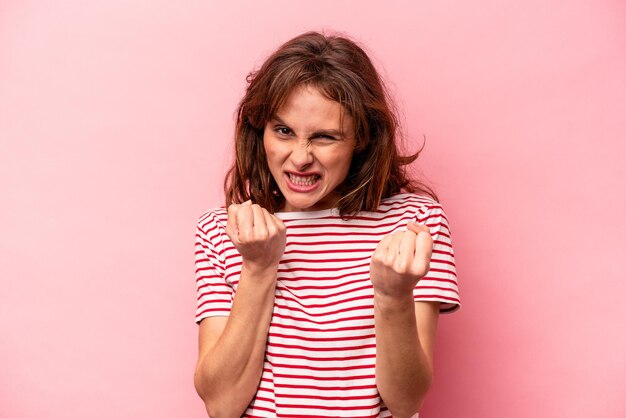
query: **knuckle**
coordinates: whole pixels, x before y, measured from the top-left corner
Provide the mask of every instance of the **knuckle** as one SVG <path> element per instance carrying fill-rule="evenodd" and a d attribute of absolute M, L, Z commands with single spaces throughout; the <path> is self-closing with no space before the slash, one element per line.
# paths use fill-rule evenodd
<path fill-rule="evenodd" d="M 263 230 L 258 231 L 255 235 L 256 240 L 259 241 L 267 241 L 270 237 L 269 231 L 267 229 L 263 229 Z"/>
<path fill-rule="evenodd" d="M 240 241 L 247 242 L 249 242 L 253 240 L 253 235 L 251 230 L 249 229 L 244 229 L 246 230 L 241 230 L 239 233 Z"/>
<path fill-rule="evenodd" d="M 402 274 L 407 272 L 408 268 L 408 263 L 404 260 L 400 259 L 402 260 L 397 260 L 395 264 L 394 262 L 394 269 L 397 273 L 401 273 Z"/>
<path fill-rule="evenodd" d="M 428 273 L 430 269 L 429 265 L 420 265 L 411 272 L 416 276 L 421 277 L 419 278 L 423 277 Z"/>
<path fill-rule="evenodd" d="M 386 267 L 393 269 L 395 262 L 395 261 L 393 258 L 389 257 L 384 257 L 382 261 L 382 264 Z"/>

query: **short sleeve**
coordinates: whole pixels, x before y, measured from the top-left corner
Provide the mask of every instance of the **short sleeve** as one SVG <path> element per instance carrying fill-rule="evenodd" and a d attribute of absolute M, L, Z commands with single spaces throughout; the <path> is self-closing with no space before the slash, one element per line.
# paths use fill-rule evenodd
<path fill-rule="evenodd" d="M 195 269 L 197 296 L 197 307 L 195 317 L 196 324 L 206 317 L 219 316 L 228 316 L 231 310 L 234 292 L 232 287 L 225 281 L 223 251 L 218 250 L 221 246 L 221 235 L 226 232 L 220 231 L 220 227 L 213 216 L 209 212 L 200 218 L 197 225 L 195 239 Z"/>
<path fill-rule="evenodd" d="M 440 204 L 434 203 L 421 207 L 416 216 L 416 222 L 428 226 L 433 240 L 433 248 L 429 272 L 419 281 L 414 290 L 414 301 L 441 301 L 440 313 L 454 312 L 460 308 L 460 302 L 453 248 L 448 220 Z"/>

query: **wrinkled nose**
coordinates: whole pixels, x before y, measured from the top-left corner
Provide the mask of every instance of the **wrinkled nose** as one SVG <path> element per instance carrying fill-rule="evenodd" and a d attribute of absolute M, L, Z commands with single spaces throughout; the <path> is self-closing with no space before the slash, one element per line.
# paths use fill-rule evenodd
<path fill-rule="evenodd" d="M 295 142 L 290 155 L 290 159 L 295 168 L 301 170 L 305 168 L 312 163 L 314 159 L 309 141 L 298 141 Z"/>

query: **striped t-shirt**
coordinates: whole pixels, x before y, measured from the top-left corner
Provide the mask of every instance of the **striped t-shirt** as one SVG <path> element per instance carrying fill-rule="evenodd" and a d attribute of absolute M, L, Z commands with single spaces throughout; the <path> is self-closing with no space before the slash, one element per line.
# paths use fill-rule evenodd
<path fill-rule="evenodd" d="M 274 307 L 267 342 L 262 377 L 256 394 L 244 415 L 250 417 L 305 416 L 378 417 L 391 416 L 378 394 L 375 379 L 375 350 L 373 288 L 369 277 L 370 258 L 378 243 L 384 236 L 398 230 L 406 230 L 407 222 L 414 220 L 429 227 L 433 240 L 433 250 L 429 273 L 418 282 L 413 292 L 415 301 L 441 301 L 441 312 L 452 312 L 460 306 L 453 253 L 448 222 L 440 204 L 427 197 L 410 194 L 399 194 L 383 200 L 377 212 L 363 212 L 347 220 L 342 220 L 336 209 L 302 212 L 279 212 L 274 214 L 286 225 L 286 247 L 278 268 Z M 197 295 L 196 323 L 209 316 L 229 316 L 241 269 L 242 258 L 226 234 L 227 210 L 223 207 L 206 212 L 199 220 L 195 246 Z"/>

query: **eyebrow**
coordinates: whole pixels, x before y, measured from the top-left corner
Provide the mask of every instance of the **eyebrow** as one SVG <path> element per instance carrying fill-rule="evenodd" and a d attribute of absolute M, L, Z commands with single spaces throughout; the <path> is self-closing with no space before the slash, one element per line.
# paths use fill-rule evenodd
<path fill-rule="evenodd" d="M 339 137 L 343 138 L 343 133 L 341 130 L 333 129 L 320 129 L 322 130 L 317 130 L 312 133 L 311 136 L 327 135 L 332 136 Z M 288 124 L 281 119 L 278 115 L 273 115 L 272 119 L 281 124 L 288 126 Z"/>

